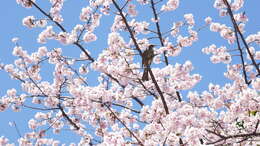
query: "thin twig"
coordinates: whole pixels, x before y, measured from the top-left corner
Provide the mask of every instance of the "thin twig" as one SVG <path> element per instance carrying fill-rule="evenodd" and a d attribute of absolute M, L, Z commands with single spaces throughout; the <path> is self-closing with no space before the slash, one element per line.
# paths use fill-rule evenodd
<path fill-rule="evenodd" d="M 108 105 L 104 103 L 104 104 L 107 108 L 114 116 L 127 130 L 134 138 L 138 141 L 139 145 L 144 146 L 141 141 L 140 139 L 139 141 L 139 139 L 127 126 L 114 112 L 113 110 L 112 112 L 112 110 Z"/>
<path fill-rule="evenodd" d="M 164 46 L 164 42 L 162 36 L 162 34 L 160 28 L 158 16 L 155 8 L 155 4 L 153 0 L 151 0 L 151 5 L 155 21 L 156 21 L 155 24 L 156 24 L 157 34 L 160 41 L 162 48 Z M 163 53 L 164 55 L 164 59 L 167 66 L 168 64 L 168 59 L 166 55 L 166 51 L 164 51 Z"/>
<path fill-rule="evenodd" d="M 232 12 L 230 4 L 226 1 L 228 0 L 223 0 L 225 4 L 227 7 L 227 9 L 234 27 L 235 31 L 235 32 L 237 36 L 237 32 L 239 34 L 242 41 L 246 48 L 248 53 L 253 65 L 254 65 L 256 70 L 257 70 L 258 74 L 260 74 L 260 70 L 254 58 L 253 54 L 252 54 L 246 41 L 237 24 L 235 19 L 234 18 L 233 12 Z M 237 38 L 238 40 L 238 37 L 236 36 Z"/>
<path fill-rule="evenodd" d="M 59 23 L 52 18 L 51 15 L 48 14 L 35 3 L 31 0 L 29 0 L 33 5 L 34 6 L 44 15 L 47 17 L 53 22 L 64 32 L 66 32 L 66 29 Z M 77 42 L 72 43 L 77 46 L 81 49 L 91 62 L 94 62 L 95 61 L 89 54 L 82 45 Z"/>

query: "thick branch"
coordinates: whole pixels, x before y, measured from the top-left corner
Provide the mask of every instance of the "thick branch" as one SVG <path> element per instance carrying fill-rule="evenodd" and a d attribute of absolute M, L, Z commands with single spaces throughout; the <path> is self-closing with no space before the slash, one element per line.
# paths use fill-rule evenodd
<path fill-rule="evenodd" d="M 47 17 L 53 22 L 64 32 L 66 32 L 66 30 L 61 24 L 56 21 L 48 14 L 35 3 L 33 1 L 29 0 L 33 5 L 34 6 L 44 15 Z M 78 46 L 80 49 L 80 50 L 84 52 L 84 53 L 88 58 L 91 62 L 94 62 L 94 60 L 88 53 L 84 48 L 82 45 L 77 42 L 74 42 L 74 45 Z"/>
<path fill-rule="evenodd" d="M 151 72 L 151 68 L 148 68 L 149 73 L 153 82 L 155 85 L 156 89 L 158 92 L 160 96 L 165 110 L 166 114 L 169 114 L 169 112 L 167 104 L 164 96 L 155 78 L 152 71 Z"/>
<path fill-rule="evenodd" d="M 250 83 L 248 82 L 247 75 L 246 71 L 244 58 L 243 56 L 243 52 L 239 41 L 238 34 L 239 29 L 237 29 L 235 19 L 234 21 L 233 15 L 231 9 L 229 10 L 228 8 L 229 15 L 230 13 L 231 20 L 233 24 L 233 26 L 235 30 L 235 35 L 238 48 L 239 52 L 240 56 L 239 54 L 242 63 L 243 73 L 244 79 L 246 84 L 249 85 Z M 229 12 L 230 10 L 231 12 L 231 13 Z"/>
<path fill-rule="evenodd" d="M 155 4 L 153 0 L 151 0 L 151 4 L 152 8 L 155 21 L 157 31 L 156 35 L 157 34 L 161 44 L 161 46 L 164 46 L 164 44 L 161 31 L 160 28 L 158 17 L 155 7 Z M 162 52 L 164 53 L 164 57 L 166 65 L 168 65 L 168 59 L 166 55 L 166 51 Z"/>
<path fill-rule="evenodd" d="M 119 13 L 122 18 L 122 19 L 125 24 L 127 29 L 130 34 L 131 38 L 133 41 L 136 48 L 139 53 L 140 56 L 142 56 L 142 52 L 139 46 L 132 30 L 131 29 L 131 28 L 128 23 L 126 18 L 123 13 L 121 8 L 119 6 L 115 1 L 116 0 L 112 0 L 112 1 Z"/>
<path fill-rule="evenodd" d="M 225 4 L 227 7 L 228 12 L 230 16 L 232 22 L 235 29 L 235 32 L 239 34 L 241 39 L 242 39 L 242 41 L 246 48 L 252 62 L 252 63 L 255 67 L 258 73 L 259 74 L 260 74 L 260 70 L 254 58 L 253 54 L 252 54 L 246 41 L 245 40 L 244 36 L 243 35 L 239 29 L 239 28 L 237 24 L 235 18 L 234 20 L 234 16 L 230 6 L 228 2 L 226 1 L 228 0 L 223 0 Z"/>
<path fill-rule="evenodd" d="M 208 145 L 210 144 L 214 144 L 218 143 L 222 141 L 224 141 L 228 139 L 235 138 L 244 138 L 255 137 L 259 137 L 260 135 L 260 133 L 252 132 L 253 133 L 243 134 L 239 134 L 227 136 L 224 136 L 213 131 L 206 129 L 207 132 L 215 135 L 221 138 L 217 140 L 216 141 L 207 143 Z"/>
<path fill-rule="evenodd" d="M 156 22 L 155 21 L 157 31 L 156 35 L 157 34 L 161 44 L 161 46 L 164 46 L 164 43 L 162 35 L 160 28 L 158 17 L 158 15 L 156 11 L 155 6 L 154 0 L 151 0 L 151 4 L 153 12 L 154 18 Z M 164 56 L 165 64 L 168 65 L 169 63 L 168 64 L 168 59 L 166 55 L 166 51 L 163 52 Z M 178 97 L 178 101 L 182 101 L 180 95 L 179 91 L 176 91 L 176 93 Z"/>
<path fill-rule="evenodd" d="M 62 113 L 62 115 L 73 127 L 77 130 L 81 129 L 80 128 L 80 127 L 77 126 L 76 123 L 73 122 L 68 116 L 65 112 L 61 105 L 59 104 L 58 103 L 58 107 Z"/>

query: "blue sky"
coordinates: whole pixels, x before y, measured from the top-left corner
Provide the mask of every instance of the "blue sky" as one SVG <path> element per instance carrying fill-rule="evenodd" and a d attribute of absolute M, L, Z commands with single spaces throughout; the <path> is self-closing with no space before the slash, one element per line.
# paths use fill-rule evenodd
<path fill-rule="evenodd" d="M 1 2 L 0 7 L 0 15 L 2 19 L 0 25 L 0 62 L 8 63 L 12 63 L 16 58 L 12 56 L 12 51 L 14 44 L 10 41 L 14 37 L 20 37 L 19 45 L 30 52 L 36 51 L 42 45 L 37 43 L 37 37 L 41 29 L 28 29 L 22 25 L 22 19 L 30 14 L 43 19 L 43 15 L 35 9 L 26 9 L 16 4 L 16 0 L 6 0 Z M 211 32 L 206 28 L 199 32 L 199 41 L 192 46 L 184 49 L 180 56 L 170 59 L 170 64 L 183 63 L 187 60 L 191 60 L 195 68 L 193 72 L 202 75 L 202 81 L 193 90 L 203 91 L 207 89 L 207 86 L 210 82 L 222 85 L 229 80 L 225 80 L 223 76 L 223 71 L 225 71 L 225 64 L 218 64 L 214 65 L 210 63 L 209 56 L 202 54 L 201 49 L 214 43 L 219 47 L 226 44 L 230 49 L 235 48 L 235 45 L 228 45 L 227 42 L 220 38 L 219 34 Z M 181 0 L 179 8 L 174 12 L 163 14 L 161 17 L 161 24 L 162 30 L 166 31 L 169 26 L 171 27 L 173 22 L 182 20 L 184 14 L 189 13 L 194 14 L 196 25 L 196 29 L 204 25 L 204 18 L 208 16 L 212 17 L 214 22 L 226 23 L 229 27 L 230 25 L 229 17 L 222 18 L 218 16 L 218 12 L 213 6 L 214 0 Z M 4 135 L 14 143 L 18 137 L 17 133 L 14 127 L 10 127 L 8 124 L 9 121 L 15 121 L 21 133 L 28 131 L 27 121 L 33 116 L 33 112 L 29 109 L 25 109 L 23 112 L 15 113 L 8 110 L 4 112 L 0 113 L 0 136 Z M 62 12 L 64 19 L 64 27 L 69 31 L 78 23 L 82 24 L 79 19 L 81 8 L 87 5 L 87 0 L 65 0 L 64 9 Z M 101 25 L 95 32 L 98 37 L 98 41 L 90 44 L 83 44 L 90 49 L 94 58 L 97 58 L 98 54 L 102 49 L 107 47 L 107 37 L 110 30 L 109 28 L 113 22 L 112 16 L 104 16 L 101 21 Z M 245 11 L 249 17 L 249 21 L 246 26 L 246 36 L 251 33 L 257 33 L 260 29 L 260 12 L 259 8 L 260 2 L 259 0 L 249 0 L 245 2 L 245 6 L 241 11 Z M 0 71 L 0 96 L 5 95 L 7 89 L 14 88 L 20 88 L 18 81 L 10 79 L 6 72 Z M 54 41 L 49 41 L 46 45 L 50 50 L 54 47 L 62 47 L 64 51 L 65 55 L 79 56 L 80 50 L 73 46 L 64 46 Z M 152 12 L 149 8 L 144 8 L 139 6 L 143 11 L 139 10 L 140 16 L 135 19 L 139 20 L 150 20 L 151 16 L 148 15 Z M 77 140 L 78 138 L 74 136 L 70 136 L 72 132 L 65 131 L 61 137 L 63 142 L 67 143 Z M 50 9 L 48 4 L 46 1 L 38 4 L 46 10 Z M 51 72 L 45 75 L 47 81 L 52 79 L 47 76 L 52 74 Z M 98 80 L 94 79 L 90 81 L 94 86 Z M 92 77 L 96 77 L 95 73 L 91 73 Z M 49 67 L 46 72 L 51 71 Z"/>

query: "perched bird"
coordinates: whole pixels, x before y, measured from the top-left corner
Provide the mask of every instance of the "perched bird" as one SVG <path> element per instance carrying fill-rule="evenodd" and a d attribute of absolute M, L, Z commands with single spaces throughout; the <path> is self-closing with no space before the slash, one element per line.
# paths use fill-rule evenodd
<path fill-rule="evenodd" d="M 149 79 L 149 69 L 151 64 L 153 60 L 154 55 L 155 57 L 153 47 L 156 45 L 151 45 L 153 44 L 149 45 L 148 49 L 145 50 L 142 54 L 142 67 L 144 67 L 144 70 L 142 78 L 143 81 L 148 81 Z"/>

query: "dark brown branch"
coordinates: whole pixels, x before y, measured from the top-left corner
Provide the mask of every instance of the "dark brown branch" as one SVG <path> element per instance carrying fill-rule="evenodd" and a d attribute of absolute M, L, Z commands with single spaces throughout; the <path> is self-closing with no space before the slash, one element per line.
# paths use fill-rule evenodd
<path fill-rule="evenodd" d="M 113 112 L 109 106 L 110 105 L 108 105 L 104 103 L 104 104 L 107 108 L 119 122 L 124 126 L 127 130 L 137 141 L 139 145 L 144 146 L 141 141 L 140 139 L 139 141 L 139 139 L 127 126 L 123 121 L 121 121 L 119 117 Z"/>
<path fill-rule="evenodd" d="M 115 103 L 112 103 L 112 105 L 121 107 L 129 110 L 136 113 L 140 113 L 141 112 L 134 109 L 132 109 L 123 105 Z"/>
<path fill-rule="evenodd" d="M 108 102 L 109 104 L 120 107 L 124 108 L 136 113 L 140 113 L 141 112 L 134 109 L 132 109 L 126 106 L 119 104 L 111 102 Z M 92 102 L 100 103 L 101 104 L 105 104 L 101 101 L 99 101 L 97 100 L 91 99 Z"/>
<path fill-rule="evenodd" d="M 239 34 L 241 39 L 242 39 L 242 41 L 246 48 L 251 60 L 253 65 L 254 65 L 256 70 L 257 70 L 258 74 L 260 74 L 260 70 L 254 58 L 252 53 L 251 52 L 247 43 L 245 40 L 244 36 L 243 35 L 239 29 L 238 25 L 237 24 L 235 18 L 234 20 L 234 16 L 230 6 L 228 2 L 226 1 L 228 0 L 223 0 L 225 4 L 227 7 L 228 12 L 230 16 L 231 20 L 233 24 L 234 30 L 235 28 L 235 33 L 238 33 Z"/>
<path fill-rule="evenodd" d="M 82 45 L 77 42 L 74 42 L 74 44 L 80 48 L 80 50 L 84 52 L 84 53 L 88 58 L 91 62 L 94 62 L 94 60 L 88 53 L 84 48 Z"/>
<path fill-rule="evenodd" d="M 138 79 L 139 82 L 145 90 L 146 91 L 150 94 L 153 95 L 157 100 L 158 98 L 158 96 L 150 91 L 150 89 L 149 91 L 143 83 L 141 79 Z"/>
<path fill-rule="evenodd" d="M 182 101 L 179 91 L 176 91 L 177 97 L 179 102 L 181 102 Z"/>
<path fill-rule="evenodd" d="M 260 135 L 260 133 L 253 132 L 251 133 L 245 134 L 241 134 L 226 136 L 224 136 L 213 131 L 206 129 L 207 132 L 215 135 L 221 138 L 213 142 L 209 142 L 206 144 L 210 145 L 208 144 L 214 144 L 218 143 L 222 141 L 226 141 L 227 139 L 236 138 L 246 138 L 255 137 L 259 137 Z"/>
<path fill-rule="evenodd" d="M 164 42 L 160 28 L 158 17 L 155 7 L 155 5 L 154 0 L 151 0 L 151 5 L 153 12 L 154 18 L 156 22 L 155 21 L 157 32 L 157 34 L 161 44 L 161 46 L 164 46 Z M 168 65 L 169 63 L 168 64 L 168 59 L 166 55 L 166 51 L 163 52 L 164 56 L 165 64 Z M 176 91 L 177 97 L 178 95 L 178 100 L 181 101 L 181 99 L 179 91 Z"/>
<path fill-rule="evenodd" d="M 163 106 L 165 110 L 166 114 L 169 114 L 169 112 L 167 104 L 165 100 L 165 98 L 156 80 L 154 76 L 152 70 L 151 72 L 151 68 L 148 68 L 148 70 L 152 80 L 155 85 L 156 89 L 158 92 L 161 98 Z"/>
<path fill-rule="evenodd" d="M 161 46 L 164 46 L 164 42 L 162 36 L 162 34 L 160 28 L 158 17 L 155 7 L 155 4 L 153 0 L 151 0 L 151 4 L 153 12 L 154 18 L 156 22 L 155 22 L 157 30 L 157 34 L 161 44 Z M 166 55 L 166 51 L 163 52 L 166 65 L 168 65 L 168 59 Z"/>
<path fill-rule="evenodd" d="M 144 28 L 144 30 L 157 34 L 157 32 L 149 29 L 148 28 Z"/>
<path fill-rule="evenodd" d="M 115 78 L 111 75 L 107 73 L 105 73 L 106 75 L 116 82 L 123 88 L 125 88 L 125 86 L 121 84 L 118 80 L 118 79 Z M 140 101 L 137 97 L 133 97 L 134 100 L 141 106 L 143 106 L 144 105 L 141 100 Z"/>
<path fill-rule="evenodd" d="M 236 40 L 238 47 L 239 51 L 239 55 L 242 63 L 243 73 L 245 81 L 245 82 L 248 86 L 250 83 L 248 82 L 246 70 L 245 65 L 244 57 L 243 56 L 243 52 L 241 48 L 237 33 L 237 31 L 235 31 Z"/>
<path fill-rule="evenodd" d="M 146 39 L 150 40 L 153 39 L 157 39 L 159 37 L 155 36 L 153 37 L 149 37 Z"/>
<path fill-rule="evenodd" d="M 22 106 L 28 108 L 36 110 L 40 110 L 44 111 L 49 110 L 58 110 L 60 108 L 42 108 L 34 107 L 23 104 L 22 105 Z"/>
<path fill-rule="evenodd" d="M 144 105 L 144 104 L 140 99 L 136 97 L 132 97 L 142 108 Z"/>
<path fill-rule="evenodd" d="M 121 7 L 121 10 L 123 10 L 127 5 L 130 1 L 131 0 L 126 0 L 125 4 Z"/>
<path fill-rule="evenodd" d="M 43 95 L 47 97 L 48 95 L 43 92 L 42 90 L 34 80 L 32 79 L 28 70 L 28 68 L 25 62 L 24 63 L 24 58 L 22 58 L 23 64 L 27 75 L 29 79 L 35 86 Z"/>
<path fill-rule="evenodd" d="M 60 24 L 56 21 L 48 14 L 35 3 L 31 0 L 29 0 L 33 5 L 34 6 L 43 14 L 47 17 L 53 22 L 64 32 L 66 32 L 65 28 Z"/>
<path fill-rule="evenodd" d="M 25 80 L 24 80 L 17 76 L 11 74 L 13 77 L 17 79 L 23 83 L 25 83 Z"/>
<path fill-rule="evenodd" d="M 66 58 L 62 56 L 60 56 L 60 61 L 62 61 L 66 64 L 68 68 L 72 70 L 79 78 L 85 85 L 88 85 L 86 81 L 81 77 L 77 70 L 72 67 L 68 62 Z"/>
<path fill-rule="evenodd" d="M 61 105 L 61 101 L 60 103 L 61 99 L 60 101 L 61 97 L 60 95 L 57 95 L 57 97 L 59 100 L 59 101 L 58 105 L 57 105 L 61 112 L 62 112 L 62 116 L 77 130 L 81 129 L 79 128 L 81 127 L 77 126 L 78 125 L 74 122 L 72 120 L 65 112 L 63 107 Z M 65 83 L 66 83 L 66 78 L 64 82 L 63 81 L 59 88 L 59 93 L 61 93 L 62 88 Z"/>
<path fill-rule="evenodd" d="M 233 19 L 233 15 L 230 7 L 228 7 L 228 8 L 228 12 L 231 18 L 231 20 L 233 24 L 233 26 L 235 30 L 235 35 L 238 48 L 240 55 L 239 54 L 242 63 L 242 67 L 244 79 L 246 84 L 249 85 L 250 83 L 248 82 L 246 70 L 245 65 L 244 57 L 243 56 L 243 52 L 239 41 L 238 34 L 239 29 L 235 26 L 237 25 L 234 18 Z M 225 1 L 223 2 L 225 2 L 227 6 L 230 5 Z M 230 12 L 231 10 L 231 14 Z"/>
<path fill-rule="evenodd" d="M 29 71 L 28 73 L 28 69 L 25 63 L 23 61 L 25 68 L 25 69 L 29 79 L 36 87 L 44 96 L 48 97 L 48 95 L 43 92 L 43 91 L 38 85 L 30 76 Z M 72 126 L 73 125 L 76 129 L 77 130 L 79 130 L 79 128 L 68 116 L 64 111 L 64 110 L 61 106 L 59 102 L 58 107 L 61 111 L 64 118 L 65 116 L 65 120 L 66 118 Z M 61 88 L 63 84 L 61 84 L 60 91 L 61 89 Z"/>
<path fill-rule="evenodd" d="M 166 136 L 162 146 L 168 146 L 166 144 L 168 137 L 171 132 L 168 132 L 167 136 Z"/>
<path fill-rule="evenodd" d="M 131 29 L 131 28 L 128 23 L 126 18 L 123 13 L 121 8 L 119 6 L 115 1 L 116 0 L 112 0 L 112 1 L 114 5 L 118 11 L 120 15 L 121 16 L 123 21 L 125 24 L 127 29 L 130 34 L 131 38 L 132 39 L 134 44 L 136 48 L 139 53 L 140 56 L 142 56 L 142 52 L 139 46 L 132 30 Z"/>
<path fill-rule="evenodd" d="M 127 20 L 122 11 L 122 9 L 120 9 L 119 5 L 114 1 L 116 0 L 112 0 L 112 1 L 119 13 L 122 18 L 122 19 L 125 24 L 127 29 L 130 34 L 131 38 L 133 41 L 137 51 L 138 51 L 140 56 L 142 56 L 142 52 L 139 46 L 132 30 L 131 29 L 131 28 L 128 23 Z"/>
<path fill-rule="evenodd" d="M 181 138 L 179 138 L 179 142 L 180 146 L 184 146 L 184 144 Z"/>
<path fill-rule="evenodd" d="M 256 133 L 258 128 L 259 124 L 260 121 L 258 120 L 257 119 L 257 123 L 255 127 L 254 133 Z"/>
<path fill-rule="evenodd" d="M 122 19 L 125 24 L 128 31 L 129 32 L 132 39 L 136 48 L 139 53 L 140 56 L 144 56 L 141 54 L 143 54 L 134 36 L 134 34 L 129 25 L 126 19 L 126 18 L 123 13 L 119 6 L 115 1 L 116 0 L 112 0 L 112 1 L 116 8 L 119 12 L 119 13 L 122 18 Z M 161 91 L 159 86 L 156 81 L 154 77 L 151 69 L 149 69 L 149 74 L 152 76 L 153 80 L 154 85 L 155 83 L 156 88 L 160 95 L 166 112 L 166 114 L 169 114 L 169 111 L 164 97 Z"/>
<path fill-rule="evenodd" d="M 142 86 L 145 90 L 146 91 L 150 94 L 152 95 L 157 99 L 158 99 L 157 95 L 153 93 L 149 90 L 146 88 L 141 79 L 138 78 L 138 81 Z M 130 66 L 130 65 L 126 59 L 124 57 L 124 59 L 127 64 L 129 68 Z M 132 70 L 132 69 L 129 70 L 132 72 L 133 75 L 134 73 Z M 144 105 L 142 102 L 142 107 Z"/>
<path fill-rule="evenodd" d="M 156 5 L 164 0 L 160 0 L 156 2 L 154 2 L 154 5 Z"/>
<path fill-rule="evenodd" d="M 80 127 L 77 126 L 76 123 L 73 122 L 68 116 L 65 112 L 61 105 L 60 104 L 59 102 L 58 107 L 62 113 L 62 115 L 73 127 L 77 130 L 81 129 L 80 128 Z"/>
<path fill-rule="evenodd" d="M 80 32 L 76 41 L 78 43 L 79 42 L 81 37 L 83 34 L 83 33 L 86 29 L 86 27 L 84 27 Z M 99 7 L 98 5 L 92 13 L 93 16 L 97 11 Z M 90 17 L 86 23 L 87 24 L 89 24 L 91 22 L 91 18 Z"/>
<path fill-rule="evenodd" d="M 48 14 L 35 3 L 33 1 L 29 0 L 33 5 L 34 6 L 44 15 L 47 17 L 53 22 L 64 32 L 66 32 L 66 30 L 61 24 L 56 21 Z M 80 49 L 80 50 L 84 52 L 84 53 L 88 58 L 91 62 L 94 62 L 94 60 L 88 53 L 84 48 L 82 45 L 77 42 L 74 42 L 74 45 L 78 46 Z"/>
<path fill-rule="evenodd" d="M 21 138 L 22 136 L 18 127 L 15 121 L 12 122 L 12 123 L 15 128 L 16 131 L 19 137 Z"/>

